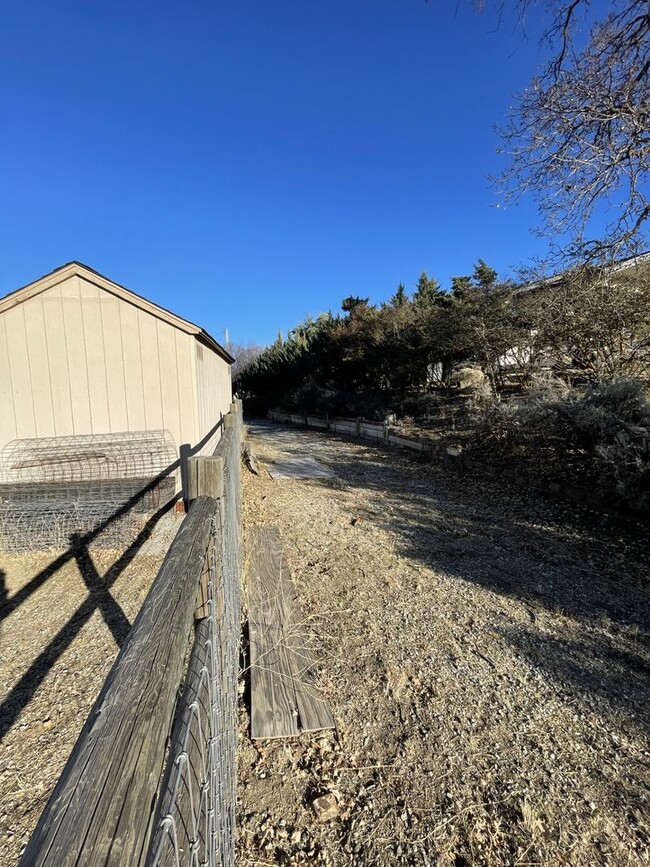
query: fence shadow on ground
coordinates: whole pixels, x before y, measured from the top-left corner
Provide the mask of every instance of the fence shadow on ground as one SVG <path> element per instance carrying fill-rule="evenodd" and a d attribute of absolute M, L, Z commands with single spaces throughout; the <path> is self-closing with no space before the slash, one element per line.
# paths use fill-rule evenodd
<path fill-rule="evenodd" d="M 156 491 L 161 483 L 179 469 L 184 480 L 186 459 L 197 454 L 223 426 L 222 417 L 195 446 L 181 445 L 181 457 L 169 465 L 89 532 L 71 534 L 69 547 L 44 568 L 40 570 L 18 591 L 9 598 L 6 587 L 6 573 L 0 569 L 0 624 L 69 562 L 76 560 L 89 595 L 71 615 L 66 623 L 31 663 L 0 705 L 0 740 L 6 735 L 36 692 L 51 668 L 71 644 L 95 611 L 99 610 L 119 649 L 122 645 L 132 625 L 110 592 L 111 588 L 152 534 L 161 518 L 172 509 L 183 496 L 182 491 L 176 494 L 153 513 L 118 558 L 103 575 L 99 575 L 90 556 L 88 549 L 107 529 L 136 509 L 146 497 Z"/>
<path fill-rule="evenodd" d="M 528 631 L 516 624 L 501 630 L 503 639 L 579 702 L 589 695 L 597 696 L 612 715 L 625 715 L 634 728 L 649 724 L 645 708 L 650 670 L 650 605 L 650 557 L 646 527 L 513 488 L 500 481 L 448 473 L 420 459 L 366 443 L 354 443 L 361 450 L 357 458 L 338 446 L 341 440 L 313 431 L 299 431 L 302 448 L 309 448 L 311 454 L 335 470 L 338 479 L 309 482 L 334 490 L 347 487 L 367 491 L 367 505 L 358 516 L 386 529 L 397 538 L 396 552 L 403 559 L 522 602 L 532 622 Z M 580 626 L 571 641 L 541 634 L 532 626 L 542 610 L 569 618 Z M 284 450 L 294 429 L 277 425 L 277 445 Z M 261 425 L 266 435 L 276 436 L 266 424 Z"/>
<path fill-rule="evenodd" d="M 77 561 L 80 573 L 88 590 L 88 595 L 63 626 L 31 663 L 0 705 L 0 741 L 14 724 L 56 662 L 65 652 L 94 613 L 99 610 L 118 647 L 122 646 L 132 625 L 111 593 L 111 588 L 136 555 L 141 547 L 152 534 L 161 518 L 172 509 L 178 497 L 175 497 L 155 512 L 148 520 L 136 537 L 103 575 L 99 574 L 88 551 L 88 535 L 73 534 L 69 549 L 35 577 L 23 590 L 31 589 L 29 593 L 19 592 L 9 600 L 2 615 L 6 617 L 6 607 L 12 610 L 72 559 Z M 18 596 L 21 600 L 12 606 Z"/>

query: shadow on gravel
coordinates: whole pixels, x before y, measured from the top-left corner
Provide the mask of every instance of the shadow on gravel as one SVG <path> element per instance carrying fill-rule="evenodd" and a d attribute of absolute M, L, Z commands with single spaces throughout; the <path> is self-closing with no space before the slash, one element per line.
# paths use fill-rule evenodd
<path fill-rule="evenodd" d="M 636 728 L 650 730 L 650 721 L 647 714 L 647 697 L 650 678 L 650 662 L 639 646 L 636 653 L 629 638 L 625 647 L 623 639 L 601 632 L 597 635 L 582 633 L 579 638 L 569 639 L 542 633 L 533 629 L 512 628 L 498 630 L 517 653 L 526 658 L 532 667 L 553 678 L 560 690 L 589 707 L 596 698 L 602 709 L 603 702 L 613 716 L 624 716 L 627 722 Z"/>
<path fill-rule="evenodd" d="M 345 455 L 335 458 L 318 454 L 319 460 L 328 461 L 345 487 L 364 488 L 368 493 L 366 517 L 399 537 L 399 555 L 529 603 L 581 620 L 594 618 L 628 625 L 636 623 L 644 632 L 650 625 L 648 607 L 650 583 L 650 552 L 646 526 L 617 523 L 614 519 L 507 488 L 491 480 L 453 474 L 400 457 L 398 466 L 391 466 L 394 456 L 380 451 L 377 460 L 351 460 Z M 338 483 L 322 482 L 325 487 L 341 487 Z"/>
<path fill-rule="evenodd" d="M 514 649 L 573 696 L 587 702 L 591 696 L 600 698 L 613 711 L 633 718 L 637 724 L 648 726 L 646 707 L 650 670 L 650 553 L 647 527 L 541 497 L 490 479 L 450 472 L 407 455 L 354 440 L 356 457 L 342 441 L 323 434 L 264 424 L 258 428 L 278 449 L 293 452 L 304 450 L 336 471 L 338 479 L 310 482 L 330 489 L 355 488 L 368 493 L 364 513 L 354 516 L 384 527 L 397 537 L 397 552 L 400 557 L 521 602 L 531 619 L 529 631 L 515 624 L 501 633 Z M 543 611 L 573 620 L 580 628 L 561 638 L 535 626 Z"/>
<path fill-rule="evenodd" d="M 650 529 L 639 521 L 621 520 L 486 478 L 442 469 L 414 456 L 377 446 L 266 422 L 249 423 L 250 430 L 272 440 L 277 450 L 299 455 L 309 454 L 335 470 L 338 479 L 315 482 L 327 488 L 352 487 L 368 491 L 367 517 L 400 536 L 400 555 L 523 599 L 578 618 L 606 617 L 619 622 L 636 622 L 650 627 L 647 605 L 650 594 Z M 354 457 L 339 447 L 353 445 L 361 451 Z"/>

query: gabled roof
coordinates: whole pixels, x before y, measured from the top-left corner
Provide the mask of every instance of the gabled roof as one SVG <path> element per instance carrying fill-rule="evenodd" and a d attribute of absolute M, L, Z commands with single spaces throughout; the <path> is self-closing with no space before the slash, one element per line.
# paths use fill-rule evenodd
<path fill-rule="evenodd" d="M 71 277 L 78 276 L 117 297 L 191 335 L 214 351 L 231 365 L 235 359 L 206 331 L 193 323 L 165 309 L 130 290 L 110 280 L 93 269 L 77 261 L 72 261 L 56 269 L 50 273 L 0 298 L 0 314 L 45 291 Z"/>

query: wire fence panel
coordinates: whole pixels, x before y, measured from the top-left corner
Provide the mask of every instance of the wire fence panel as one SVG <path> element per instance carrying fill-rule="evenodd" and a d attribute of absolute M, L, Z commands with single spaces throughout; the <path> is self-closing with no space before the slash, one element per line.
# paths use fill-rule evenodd
<path fill-rule="evenodd" d="M 146 431 L 14 440 L 0 450 L 0 547 L 4 550 L 21 553 L 37 550 L 65 550 L 74 536 L 93 534 L 93 543 L 99 547 L 126 547 L 140 533 L 150 515 L 173 498 L 176 490 L 176 473 L 179 463 L 176 447 L 169 430 Z"/>
<path fill-rule="evenodd" d="M 182 695 L 177 712 L 159 806 L 159 814 L 149 853 L 148 867 L 233 867 L 235 855 L 236 755 L 236 710 L 240 623 L 241 534 L 240 456 L 241 412 L 229 414 L 226 430 L 214 454 L 224 456 L 224 497 L 220 499 L 212 521 L 204 568 L 207 584 L 202 593 L 199 611 L 205 615 L 197 623 Z"/>
<path fill-rule="evenodd" d="M 96 434 L 11 440 L 0 452 L 0 482 L 18 484 L 40 483 L 93 482 L 103 479 L 150 478 L 163 472 L 177 457 L 177 448 L 170 432 L 166 430 Z"/>

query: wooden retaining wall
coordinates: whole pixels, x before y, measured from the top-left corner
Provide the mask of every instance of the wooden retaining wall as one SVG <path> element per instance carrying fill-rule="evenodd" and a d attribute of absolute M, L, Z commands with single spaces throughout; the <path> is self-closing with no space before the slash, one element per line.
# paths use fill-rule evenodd
<path fill-rule="evenodd" d="M 533 477 L 514 467 L 500 467 L 479 459 L 463 454 L 460 448 L 446 443 L 434 443 L 424 438 L 406 436 L 391 427 L 362 419 L 349 419 L 311 416 L 295 413 L 288 413 L 278 410 L 270 410 L 267 416 L 270 420 L 287 424 L 295 424 L 374 441 L 386 445 L 406 449 L 430 456 L 432 461 L 438 460 L 447 469 L 460 469 L 492 478 L 503 478 L 509 483 L 553 496 L 605 512 L 611 511 L 611 502 L 596 492 L 574 486 L 569 479 L 562 481 L 548 481 Z M 628 509 L 631 514 L 647 515 L 648 510 L 644 500 L 640 498 L 638 506 Z"/>

